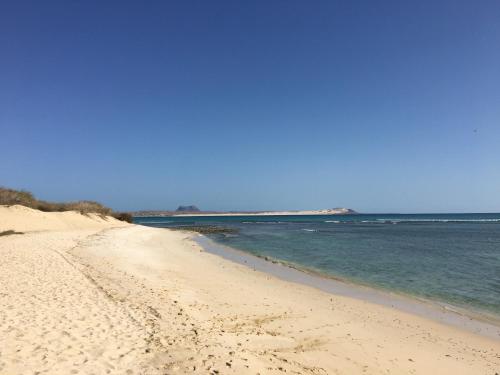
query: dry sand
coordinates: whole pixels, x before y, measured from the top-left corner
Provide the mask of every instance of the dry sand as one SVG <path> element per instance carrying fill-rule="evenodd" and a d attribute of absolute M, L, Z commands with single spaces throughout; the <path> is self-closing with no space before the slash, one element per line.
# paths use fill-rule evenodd
<path fill-rule="evenodd" d="M 116 219 L 108 216 L 104 217 L 96 214 L 91 214 L 83 215 L 73 211 L 59 212 L 44 212 L 23 206 L 17 205 L 13 206 L 0 206 L 0 231 L 13 230 L 20 232 L 67 230 L 74 229 L 102 229 L 107 227 L 120 226 L 125 225 Z"/>
<path fill-rule="evenodd" d="M 205 252 L 187 233 L 123 224 L 113 220 L 82 216 L 76 213 L 46 214 L 16 206 L 10 208 L 0 207 L 0 231 L 15 229 L 26 234 L 0 237 L 0 374 L 169 374 L 174 373 L 267 374 L 500 374 L 500 341 L 372 303 L 326 293 L 310 287 L 281 280 Z"/>

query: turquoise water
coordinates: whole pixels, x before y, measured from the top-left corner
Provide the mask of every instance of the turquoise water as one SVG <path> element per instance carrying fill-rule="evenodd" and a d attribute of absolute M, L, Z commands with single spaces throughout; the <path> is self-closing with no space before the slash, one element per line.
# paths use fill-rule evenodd
<path fill-rule="evenodd" d="M 414 215 L 378 215 L 321 216 L 248 216 L 226 217 L 149 217 L 135 218 L 136 223 L 160 227 L 200 225 L 214 225 L 237 229 L 237 233 L 209 235 L 216 242 L 260 256 L 265 256 L 291 263 L 300 267 L 335 277 L 340 277 L 354 282 L 399 292 L 476 310 L 480 310 L 500 316 L 500 214 L 452 214 Z"/>

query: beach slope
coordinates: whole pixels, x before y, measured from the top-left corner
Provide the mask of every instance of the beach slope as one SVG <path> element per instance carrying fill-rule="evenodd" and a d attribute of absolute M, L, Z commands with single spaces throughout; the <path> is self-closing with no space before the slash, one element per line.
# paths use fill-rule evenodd
<path fill-rule="evenodd" d="M 500 341 L 389 308 L 346 297 L 335 296 L 303 285 L 287 282 L 205 252 L 193 239 L 193 234 L 126 224 L 108 218 L 74 213 L 45 213 L 17 206 L 0 208 L 0 231 L 14 230 L 23 234 L 0 235 L 0 374 L 169 374 L 173 373 L 252 374 L 494 374 L 500 370 Z"/>

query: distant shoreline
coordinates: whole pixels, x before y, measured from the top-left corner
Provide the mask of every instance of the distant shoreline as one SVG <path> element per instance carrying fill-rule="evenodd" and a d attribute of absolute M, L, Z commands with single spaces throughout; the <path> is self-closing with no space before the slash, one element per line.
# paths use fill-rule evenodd
<path fill-rule="evenodd" d="M 144 211 L 132 212 L 133 217 L 156 217 L 154 216 L 163 217 L 173 216 L 180 217 L 203 216 L 290 216 L 297 215 L 295 216 L 305 215 L 349 215 L 358 214 L 358 212 L 348 208 L 335 208 L 331 209 L 311 210 L 305 210 L 273 211 L 256 211 L 226 212 L 206 211 L 192 212 L 166 211 Z"/>

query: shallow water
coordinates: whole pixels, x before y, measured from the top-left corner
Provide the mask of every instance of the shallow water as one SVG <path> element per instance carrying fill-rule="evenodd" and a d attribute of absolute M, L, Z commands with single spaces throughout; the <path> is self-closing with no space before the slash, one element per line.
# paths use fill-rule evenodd
<path fill-rule="evenodd" d="M 358 215 L 336 216 L 271 216 L 134 218 L 136 223 L 160 227 L 196 225 L 214 225 L 237 229 L 237 233 L 208 235 L 216 242 L 260 256 L 269 257 L 290 263 L 296 266 L 354 282 L 494 314 L 500 316 L 500 214 L 440 214 L 436 215 Z"/>

